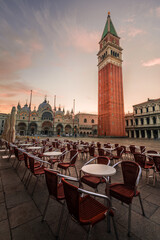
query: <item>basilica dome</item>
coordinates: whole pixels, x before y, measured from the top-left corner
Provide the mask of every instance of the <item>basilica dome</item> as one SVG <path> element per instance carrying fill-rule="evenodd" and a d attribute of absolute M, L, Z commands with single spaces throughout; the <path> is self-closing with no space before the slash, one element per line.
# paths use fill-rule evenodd
<path fill-rule="evenodd" d="M 51 106 L 50 105 L 47 101 L 46 99 L 39 105 L 38 110 L 39 111 L 48 110 L 52 110 Z"/>
<path fill-rule="evenodd" d="M 21 108 L 21 111 L 25 112 L 29 112 L 30 110 L 28 106 L 28 104 L 25 104 L 23 108 Z"/>

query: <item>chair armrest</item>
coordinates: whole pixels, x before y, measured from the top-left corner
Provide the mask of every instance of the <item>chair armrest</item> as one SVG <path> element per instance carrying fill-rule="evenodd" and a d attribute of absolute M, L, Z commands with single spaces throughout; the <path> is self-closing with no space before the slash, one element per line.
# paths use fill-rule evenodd
<path fill-rule="evenodd" d="M 90 195 L 93 195 L 91 196 L 102 198 L 108 200 L 111 205 L 111 203 L 110 198 L 108 196 L 101 194 L 96 193 L 82 189 L 83 188 L 78 188 L 78 192 Z"/>
<path fill-rule="evenodd" d="M 91 159 L 84 164 L 84 166 L 88 164 L 94 160 L 98 158 L 96 157 L 95 157 Z"/>
<path fill-rule="evenodd" d="M 117 162 L 117 163 L 113 165 L 114 168 L 123 161 L 121 161 Z"/>
<path fill-rule="evenodd" d="M 66 175 L 65 175 L 58 173 L 57 174 L 58 176 L 62 178 L 66 178 L 65 179 L 77 182 L 79 182 L 79 179 Z M 53 169 L 53 171 L 54 171 L 54 170 Z"/>

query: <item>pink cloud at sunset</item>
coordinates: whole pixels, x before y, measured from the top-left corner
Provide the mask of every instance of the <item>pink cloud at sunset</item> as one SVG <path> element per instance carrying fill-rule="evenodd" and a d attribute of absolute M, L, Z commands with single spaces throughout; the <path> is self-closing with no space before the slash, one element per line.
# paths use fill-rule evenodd
<path fill-rule="evenodd" d="M 156 9 L 156 16 L 160 18 L 160 7 L 159 7 L 157 8 Z"/>
<path fill-rule="evenodd" d="M 147 67 L 151 67 L 156 65 L 160 65 L 160 58 L 158 58 L 150 60 L 147 62 L 142 63 L 142 66 Z"/>
<path fill-rule="evenodd" d="M 141 29 L 135 28 L 131 28 L 130 30 L 129 28 L 128 36 L 132 37 L 136 37 L 138 35 L 145 34 L 145 31 Z"/>
<path fill-rule="evenodd" d="M 99 42 L 101 34 L 98 32 L 89 32 L 85 29 L 83 28 L 79 28 L 71 30 L 71 31 L 69 35 L 71 38 L 71 42 L 73 46 L 74 46 L 78 49 L 83 51 L 86 52 L 90 53 L 98 51 L 98 45 L 97 43 Z"/>

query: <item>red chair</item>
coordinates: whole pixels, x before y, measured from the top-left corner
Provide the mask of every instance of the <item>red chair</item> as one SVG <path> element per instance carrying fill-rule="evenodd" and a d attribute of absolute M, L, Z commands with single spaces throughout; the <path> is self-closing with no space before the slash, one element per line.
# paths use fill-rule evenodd
<path fill-rule="evenodd" d="M 160 174 L 160 156 L 153 156 L 153 160 L 155 165 L 153 179 L 153 186 L 155 186 L 157 178 L 156 179 L 156 174 Z"/>
<path fill-rule="evenodd" d="M 115 198 L 128 205 L 129 205 L 128 225 L 128 236 L 130 236 L 131 222 L 131 206 L 133 198 L 134 197 L 138 196 L 139 198 L 140 203 L 142 211 L 143 216 L 145 216 L 145 215 L 139 191 L 137 191 L 137 188 L 139 181 L 141 173 L 141 168 L 138 163 L 131 161 L 121 161 L 114 165 L 114 167 L 121 163 L 122 172 L 123 174 L 123 178 L 124 182 L 122 183 L 114 183 L 110 185 L 110 196 Z"/>
<path fill-rule="evenodd" d="M 117 154 L 116 155 L 112 155 L 112 160 L 115 160 L 115 162 L 118 160 L 122 159 L 122 156 L 124 152 L 124 148 L 122 147 L 118 147 L 115 149 Z"/>
<path fill-rule="evenodd" d="M 74 149 L 70 150 L 70 161 L 66 162 L 62 162 L 58 163 L 58 166 L 57 167 L 63 170 L 65 170 L 65 175 L 67 170 L 69 171 L 69 175 L 70 175 L 70 171 L 69 169 L 70 167 L 74 167 L 75 169 L 75 171 L 78 179 L 78 174 L 75 163 L 76 163 L 77 158 L 78 154 L 79 153 L 75 150 Z"/>
<path fill-rule="evenodd" d="M 149 154 L 158 154 L 158 152 L 154 150 L 149 150 L 146 152 L 149 160 L 145 163 L 147 163 L 147 165 L 153 166 L 154 164 L 153 158 L 152 155 Z"/>
<path fill-rule="evenodd" d="M 88 174 L 86 174 L 81 177 L 80 178 L 81 183 L 84 183 L 91 187 L 95 189 L 95 192 L 98 192 L 98 188 L 99 184 L 105 183 L 106 182 L 104 178 L 100 177 L 92 176 Z M 109 165 L 110 163 L 110 161 L 108 157 L 103 156 L 99 156 L 97 157 L 96 157 L 88 161 L 85 165 L 86 165 L 94 161 L 98 164 L 102 164 Z M 81 170 L 80 173 L 81 175 Z"/>
<path fill-rule="evenodd" d="M 112 217 L 114 229 L 115 231 L 116 239 L 118 239 L 118 235 L 116 230 L 116 226 L 114 220 L 114 213 L 112 208 L 111 207 L 110 199 L 107 196 L 87 191 L 77 187 L 71 184 L 63 178 L 62 180 L 64 189 L 65 197 L 69 213 L 67 220 L 66 226 L 64 230 L 63 240 L 66 235 L 66 232 L 69 220 L 69 216 L 71 215 L 71 218 L 80 224 L 81 226 L 88 225 L 89 227 L 87 238 L 88 239 L 89 239 L 91 232 L 92 227 L 97 223 L 104 219 L 107 215 L 108 222 L 107 229 L 109 233 L 110 231 L 110 226 L 109 221 L 111 216 Z M 99 197 L 105 199 L 108 203 L 108 207 L 105 206 L 94 198 L 90 196 Z"/>
<path fill-rule="evenodd" d="M 152 169 L 153 169 L 153 164 L 151 165 L 147 164 L 147 160 L 146 155 L 139 153 L 135 153 L 134 156 L 135 162 L 136 162 L 140 165 L 142 169 L 146 171 L 147 184 L 149 180 L 149 170 Z"/>
<path fill-rule="evenodd" d="M 44 174 L 44 168 L 43 163 L 51 165 L 49 164 L 51 163 L 41 160 L 41 159 L 30 154 L 28 154 L 29 160 L 29 165 L 31 173 L 32 173 L 27 186 L 27 188 L 29 184 L 32 177 L 33 176 L 35 176 L 37 178 L 35 184 L 33 188 L 33 190 L 31 194 L 33 197 L 33 194 L 35 190 L 36 186 L 38 182 L 39 177 Z M 35 168 L 35 161 L 41 162 L 43 164 L 39 167 Z"/>
<path fill-rule="evenodd" d="M 105 156 L 105 152 L 104 149 L 100 148 L 98 148 L 98 155 L 101 156 Z"/>
<path fill-rule="evenodd" d="M 61 214 L 60 212 L 60 217 L 58 225 L 58 229 L 56 235 L 57 239 L 58 237 L 60 228 L 62 220 L 64 209 L 65 203 L 64 205 L 64 200 L 65 198 L 63 186 L 62 182 L 59 183 L 58 174 L 52 170 L 48 169 L 44 168 L 46 182 L 49 194 L 45 207 L 42 217 L 42 221 L 44 221 L 44 220 L 47 210 L 50 198 L 54 199 L 55 200 L 62 205 Z"/>

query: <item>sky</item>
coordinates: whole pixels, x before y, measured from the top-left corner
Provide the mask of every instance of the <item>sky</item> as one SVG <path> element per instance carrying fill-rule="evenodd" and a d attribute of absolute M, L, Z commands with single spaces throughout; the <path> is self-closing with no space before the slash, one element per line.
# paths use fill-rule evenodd
<path fill-rule="evenodd" d="M 54 102 L 54 95 L 56 95 L 56 106 L 64 107 L 66 111 L 73 109 L 73 99 L 75 99 L 75 112 L 79 112 L 97 113 L 98 109 L 98 78 L 97 55 L 99 48 L 99 44 L 109 11 L 115 28 L 120 38 L 120 45 L 123 49 L 123 85 L 125 113 L 132 112 L 132 106 L 145 101 L 149 98 L 160 98 L 160 6 L 160 2 L 156 0 L 98 0 L 4 0 L 0 0 L 0 113 L 10 113 L 12 106 L 17 106 L 18 101 L 23 106 L 30 101 L 30 91 L 33 90 L 32 101 L 32 108 L 38 108 L 39 104 L 43 102 L 46 94 L 48 100 L 53 108 Z"/>

